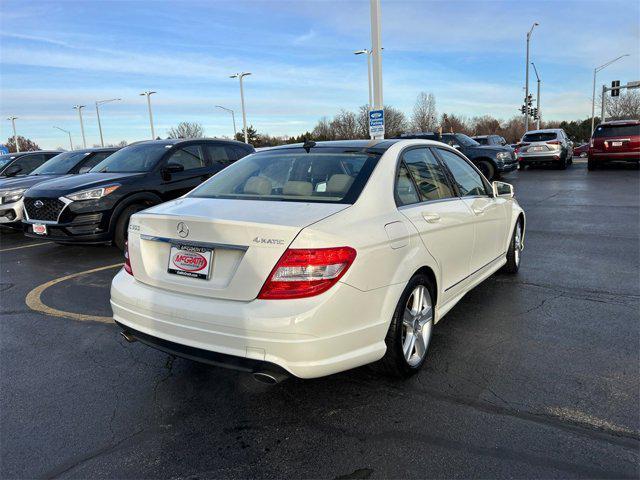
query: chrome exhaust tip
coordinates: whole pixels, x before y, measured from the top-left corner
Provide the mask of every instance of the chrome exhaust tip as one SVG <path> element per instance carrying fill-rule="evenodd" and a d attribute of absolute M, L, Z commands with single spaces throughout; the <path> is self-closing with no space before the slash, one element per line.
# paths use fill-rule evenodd
<path fill-rule="evenodd" d="M 259 371 L 253 373 L 253 377 L 255 380 L 265 384 L 274 385 L 282 382 L 289 377 L 284 373 L 269 371 Z"/>
<path fill-rule="evenodd" d="M 137 341 L 137 339 L 132 335 L 128 332 L 124 331 L 121 331 L 120 334 L 128 343 L 132 343 Z"/>

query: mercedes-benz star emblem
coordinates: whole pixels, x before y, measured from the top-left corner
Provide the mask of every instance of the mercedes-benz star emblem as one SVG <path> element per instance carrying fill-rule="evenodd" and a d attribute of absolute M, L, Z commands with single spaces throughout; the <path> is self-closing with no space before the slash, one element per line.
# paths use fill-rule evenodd
<path fill-rule="evenodd" d="M 34 206 L 37 208 L 40 208 L 44 206 L 44 204 L 41 200 L 37 200 L 34 202 Z"/>
<path fill-rule="evenodd" d="M 186 238 L 189 234 L 189 229 L 187 225 L 183 222 L 179 222 L 176 227 L 178 235 L 182 238 Z"/>

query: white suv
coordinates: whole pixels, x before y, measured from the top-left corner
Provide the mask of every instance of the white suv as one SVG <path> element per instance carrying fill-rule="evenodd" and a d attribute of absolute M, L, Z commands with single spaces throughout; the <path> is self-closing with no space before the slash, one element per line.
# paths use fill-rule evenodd
<path fill-rule="evenodd" d="M 549 164 L 554 165 L 561 169 L 566 169 L 572 162 L 573 154 L 572 143 L 565 133 L 563 129 L 544 129 L 526 132 L 517 147 L 516 152 L 519 163 L 520 169 L 524 169 L 526 166 L 542 164 Z"/>

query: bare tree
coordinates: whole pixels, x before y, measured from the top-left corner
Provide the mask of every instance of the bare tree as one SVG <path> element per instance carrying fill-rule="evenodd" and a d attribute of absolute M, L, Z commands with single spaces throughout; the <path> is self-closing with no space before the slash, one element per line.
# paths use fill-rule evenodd
<path fill-rule="evenodd" d="M 640 92 L 637 90 L 627 90 L 617 97 L 613 97 L 605 98 L 605 102 L 608 120 L 612 120 L 635 119 L 640 118 Z"/>
<path fill-rule="evenodd" d="M 485 115 L 480 117 L 476 117 L 471 120 L 471 130 L 474 135 L 480 135 L 501 134 L 501 122 L 497 119 L 488 115 Z"/>
<path fill-rule="evenodd" d="M 167 132 L 168 138 L 202 138 L 204 135 L 204 131 L 202 125 L 196 122 L 181 122 L 175 127 L 170 128 Z"/>
<path fill-rule="evenodd" d="M 472 134 L 471 129 L 468 124 L 468 121 L 464 117 L 453 114 L 446 114 L 446 113 L 442 115 L 441 126 L 444 133 L 457 133 Z"/>
<path fill-rule="evenodd" d="M 438 127 L 438 118 L 436 108 L 436 102 L 435 97 L 432 93 L 420 92 L 415 103 L 411 120 L 411 128 L 416 131 L 422 132 L 435 131 Z"/>
<path fill-rule="evenodd" d="M 30 139 L 26 138 L 22 136 L 17 136 L 18 144 L 21 152 L 41 150 L 36 142 Z M 16 146 L 12 135 L 5 144 L 10 153 L 16 152 Z"/>
<path fill-rule="evenodd" d="M 397 137 L 406 132 L 409 128 L 409 124 L 406 117 L 402 111 L 390 106 L 384 106 L 385 128 L 385 138 L 392 138 Z"/>
<path fill-rule="evenodd" d="M 319 141 L 334 140 L 335 138 L 332 129 L 331 124 L 327 117 L 322 117 L 318 122 L 314 128 L 312 132 L 313 138 Z"/>
<path fill-rule="evenodd" d="M 358 138 L 358 122 L 356 114 L 352 112 L 344 110 L 341 110 L 330 123 L 331 128 L 336 139 L 353 139 Z"/>

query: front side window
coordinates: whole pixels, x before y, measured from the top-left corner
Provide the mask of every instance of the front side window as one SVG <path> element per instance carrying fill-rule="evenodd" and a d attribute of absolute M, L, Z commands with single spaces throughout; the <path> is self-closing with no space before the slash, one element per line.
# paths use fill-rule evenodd
<path fill-rule="evenodd" d="M 438 153 L 451 173 L 460 193 L 461 196 L 470 196 L 487 195 L 485 185 L 479 173 L 462 158 L 450 151 L 442 149 L 438 149 Z"/>
<path fill-rule="evenodd" d="M 194 190 L 188 195 L 193 197 L 285 201 L 341 203 L 352 203 L 358 198 L 380 155 L 359 150 L 351 152 L 329 148 L 316 148 L 308 152 L 302 148 L 293 148 L 260 152 L 237 161 Z"/>
<path fill-rule="evenodd" d="M 436 200 L 455 197 L 449 184 L 445 173 L 430 149 L 426 148 L 417 148 L 406 151 L 403 155 L 403 159 L 418 189 L 422 201 Z"/>
<path fill-rule="evenodd" d="M 102 161 L 90 170 L 90 172 L 111 173 L 139 173 L 151 171 L 163 156 L 173 145 L 160 143 L 144 143 L 130 145 L 119 150 Z"/>
<path fill-rule="evenodd" d="M 88 155 L 87 153 L 77 152 L 68 152 L 62 153 L 52 158 L 32 172 L 33 175 L 53 175 L 66 174 L 73 170 L 80 161 Z"/>
<path fill-rule="evenodd" d="M 22 167 L 18 173 L 21 175 L 26 175 L 31 173 L 37 168 L 43 164 L 47 160 L 43 154 L 37 154 L 33 155 L 27 155 L 16 160 L 13 165 Z"/>
<path fill-rule="evenodd" d="M 206 166 L 202 149 L 202 146 L 198 145 L 190 145 L 185 147 L 181 147 L 172 154 L 166 163 L 172 163 L 182 165 L 185 171 L 195 169 L 202 168 Z"/>

